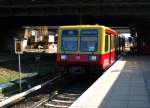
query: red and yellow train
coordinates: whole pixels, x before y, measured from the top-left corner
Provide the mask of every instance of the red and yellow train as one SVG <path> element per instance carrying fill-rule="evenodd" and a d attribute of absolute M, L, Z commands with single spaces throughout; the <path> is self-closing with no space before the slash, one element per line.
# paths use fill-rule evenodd
<path fill-rule="evenodd" d="M 58 42 L 58 47 L 57 64 L 64 66 L 65 68 L 69 70 L 74 67 L 83 67 L 87 69 L 87 70 L 100 69 L 106 69 L 112 65 L 115 61 L 120 53 L 124 51 L 124 48 L 125 40 L 123 37 L 119 36 L 118 35 L 116 31 L 104 26 L 96 25 L 76 25 L 74 26 L 61 26 L 59 27 Z"/>

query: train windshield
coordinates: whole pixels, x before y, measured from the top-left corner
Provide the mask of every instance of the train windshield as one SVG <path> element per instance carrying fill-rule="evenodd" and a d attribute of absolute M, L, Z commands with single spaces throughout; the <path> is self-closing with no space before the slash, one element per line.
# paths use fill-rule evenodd
<path fill-rule="evenodd" d="M 92 52 L 97 51 L 98 43 L 98 30 L 81 30 L 80 33 L 80 51 L 87 52 Z"/>
<path fill-rule="evenodd" d="M 77 38 L 78 34 L 78 31 L 76 30 L 63 30 L 62 35 L 62 46 L 61 44 L 62 48 L 61 47 L 62 51 L 76 51 L 78 46 L 77 47 L 78 41 L 77 42 L 78 36 Z"/>

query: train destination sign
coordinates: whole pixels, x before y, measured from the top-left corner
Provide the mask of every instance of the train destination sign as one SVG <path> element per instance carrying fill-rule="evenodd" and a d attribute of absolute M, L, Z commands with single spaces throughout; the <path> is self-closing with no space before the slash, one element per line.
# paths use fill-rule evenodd
<path fill-rule="evenodd" d="M 92 29 L 93 30 L 88 29 L 90 30 L 81 30 L 80 34 L 83 35 L 97 35 L 98 34 L 98 30 Z"/>
<path fill-rule="evenodd" d="M 78 35 L 78 30 L 63 30 L 62 34 L 65 35 Z"/>

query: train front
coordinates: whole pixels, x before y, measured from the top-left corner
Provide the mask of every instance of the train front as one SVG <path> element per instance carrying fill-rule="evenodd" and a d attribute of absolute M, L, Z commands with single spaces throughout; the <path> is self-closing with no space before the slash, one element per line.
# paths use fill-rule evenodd
<path fill-rule="evenodd" d="M 84 67 L 90 69 L 94 67 L 98 67 L 99 65 L 99 53 L 98 49 L 100 49 L 99 36 L 99 29 L 95 27 L 83 27 L 85 26 L 79 27 L 81 26 L 71 27 L 73 26 L 68 27 L 62 26 L 64 27 L 60 27 L 59 31 L 58 44 L 58 48 L 57 63 L 66 67 L 67 68 L 80 67 Z"/>

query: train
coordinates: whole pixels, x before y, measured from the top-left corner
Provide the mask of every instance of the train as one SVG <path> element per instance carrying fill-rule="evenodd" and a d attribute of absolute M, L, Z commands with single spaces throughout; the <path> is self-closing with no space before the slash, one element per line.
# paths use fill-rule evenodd
<path fill-rule="evenodd" d="M 67 72 L 71 72 L 76 70 L 74 69 L 83 69 L 87 72 L 99 72 L 99 70 L 105 70 L 111 66 L 117 59 L 119 55 L 123 52 L 124 52 L 125 46 L 125 37 L 120 35 L 114 30 L 108 27 L 101 25 L 74 25 L 72 26 L 60 26 L 58 32 L 58 38 L 57 57 L 57 64 L 64 67 Z"/>

